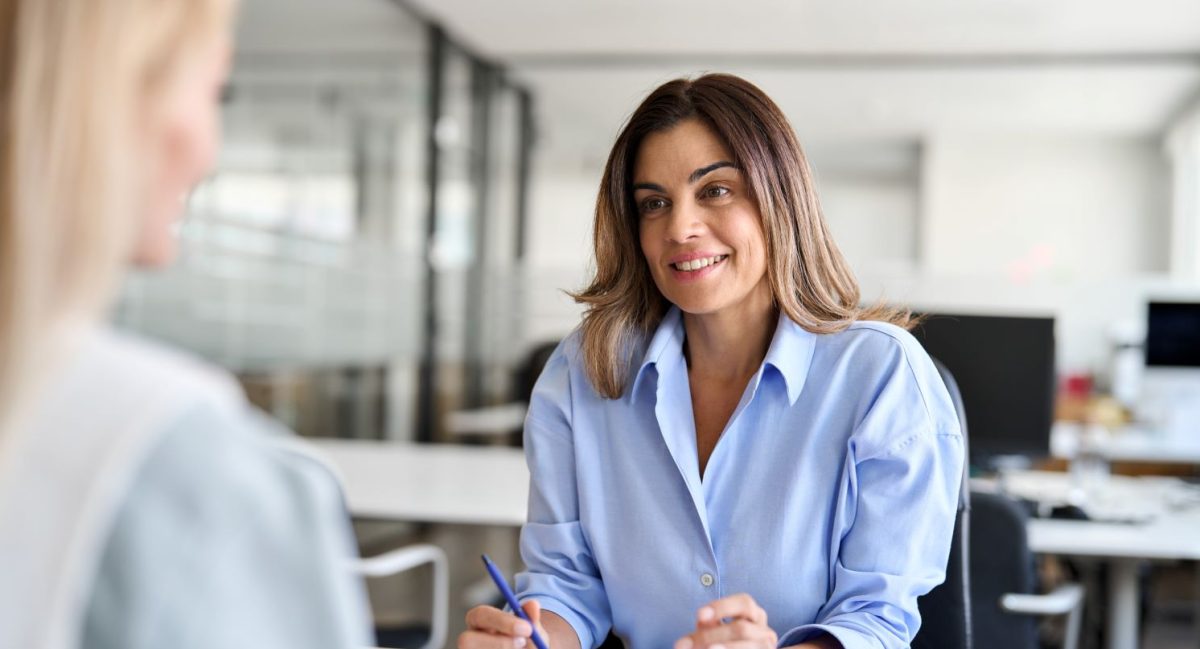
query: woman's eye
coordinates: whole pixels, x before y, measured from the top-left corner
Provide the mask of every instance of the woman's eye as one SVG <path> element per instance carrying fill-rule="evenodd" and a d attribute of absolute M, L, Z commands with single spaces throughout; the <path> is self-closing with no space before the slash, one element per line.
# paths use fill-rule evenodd
<path fill-rule="evenodd" d="M 666 206 L 666 200 L 659 198 L 648 198 L 641 202 L 641 212 L 652 212 L 661 209 Z"/>
<path fill-rule="evenodd" d="M 701 194 L 705 198 L 719 198 L 729 194 L 729 189 L 725 187 L 715 185 L 705 188 Z"/>

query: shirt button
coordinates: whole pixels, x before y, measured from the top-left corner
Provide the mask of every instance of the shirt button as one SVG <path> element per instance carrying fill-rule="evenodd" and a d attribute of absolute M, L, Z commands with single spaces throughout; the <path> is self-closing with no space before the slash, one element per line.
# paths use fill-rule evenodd
<path fill-rule="evenodd" d="M 701 575 L 700 582 L 705 587 L 709 587 L 713 585 L 714 581 L 714 577 L 709 573 L 705 573 Z"/>

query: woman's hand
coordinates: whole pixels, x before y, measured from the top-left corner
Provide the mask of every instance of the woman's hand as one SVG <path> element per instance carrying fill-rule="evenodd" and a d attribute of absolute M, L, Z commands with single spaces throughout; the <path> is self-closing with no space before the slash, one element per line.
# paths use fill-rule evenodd
<path fill-rule="evenodd" d="M 694 632 L 678 640 L 673 649 L 775 649 L 779 637 L 767 624 L 767 614 L 748 594 L 738 594 L 711 602 L 698 610 L 696 628 Z"/>
<path fill-rule="evenodd" d="M 489 606 L 477 606 L 468 612 L 466 618 L 468 629 L 459 636 L 457 645 L 459 649 L 505 649 L 533 647 L 531 636 L 535 625 L 541 638 L 549 645 L 550 637 L 542 626 L 540 605 L 534 599 L 522 603 L 522 608 L 533 622 L 533 626 L 528 622 L 514 614 Z"/>

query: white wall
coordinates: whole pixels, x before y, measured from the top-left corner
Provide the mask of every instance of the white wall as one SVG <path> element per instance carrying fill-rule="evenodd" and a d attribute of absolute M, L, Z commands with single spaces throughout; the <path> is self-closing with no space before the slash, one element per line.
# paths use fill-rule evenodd
<path fill-rule="evenodd" d="M 1172 172 L 1171 228 L 1173 235 L 1171 242 L 1171 271 L 1175 277 L 1186 280 L 1200 280 L 1200 97 L 1171 127 L 1165 140 L 1165 148 L 1171 160 Z"/>
<path fill-rule="evenodd" d="M 855 269 L 912 268 L 917 260 L 917 231 L 919 202 L 917 182 L 915 178 L 886 178 L 826 175 L 819 178 L 816 184 L 824 214 L 835 239 L 843 253 Z"/>
<path fill-rule="evenodd" d="M 1167 268 L 1168 185 L 1169 171 L 1158 140 L 1110 137 L 1028 136 L 938 136 L 927 141 L 923 158 L 921 263 L 931 273 L 979 273 L 1013 277 L 1051 275 L 1062 278 L 1121 277 L 1144 272 L 1164 272 Z"/>

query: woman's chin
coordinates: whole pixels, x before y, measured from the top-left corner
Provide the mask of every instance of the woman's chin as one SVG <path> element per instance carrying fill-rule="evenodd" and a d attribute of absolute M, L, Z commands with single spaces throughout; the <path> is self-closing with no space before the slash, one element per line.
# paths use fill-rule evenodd
<path fill-rule="evenodd" d="M 690 315 L 707 315 L 715 313 L 721 310 L 725 305 L 721 301 L 708 297 L 686 297 L 688 298 L 672 299 L 669 300 L 684 313 Z"/>

